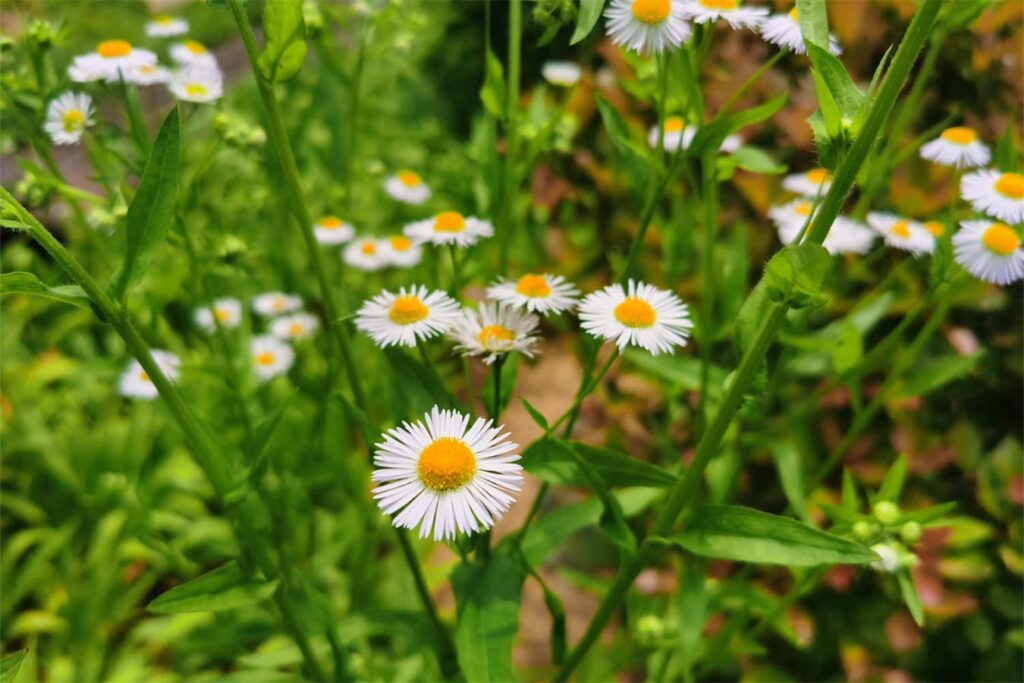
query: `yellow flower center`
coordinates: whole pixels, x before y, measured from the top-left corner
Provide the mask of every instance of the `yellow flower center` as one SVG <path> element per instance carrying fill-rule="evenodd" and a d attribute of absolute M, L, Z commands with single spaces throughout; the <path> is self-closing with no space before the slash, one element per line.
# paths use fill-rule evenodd
<path fill-rule="evenodd" d="M 934 236 L 938 237 L 942 235 L 945 231 L 944 227 L 942 223 L 938 221 L 929 221 L 924 223 L 925 229 Z"/>
<path fill-rule="evenodd" d="M 515 337 L 515 333 L 504 326 L 498 325 L 490 325 L 483 328 L 479 334 L 479 339 L 482 346 L 488 349 L 493 349 L 501 346 L 501 342 L 507 342 L 512 341 Z"/>
<path fill-rule="evenodd" d="M 155 22 L 162 25 L 167 25 L 171 24 L 175 21 L 174 17 L 167 15 L 161 15 L 155 18 Z"/>
<path fill-rule="evenodd" d="M 152 74 L 156 72 L 158 68 L 154 65 L 150 65 L 145 64 L 138 66 L 138 71 L 143 74 Z"/>
<path fill-rule="evenodd" d="M 978 137 L 977 133 L 973 129 L 966 127 L 953 127 L 943 131 L 940 137 L 944 140 L 960 145 L 967 145 L 976 141 Z"/>
<path fill-rule="evenodd" d="M 263 366 L 267 366 L 272 365 L 275 361 L 275 355 L 273 352 L 265 351 L 256 355 L 255 360 L 257 364 Z"/>
<path fill-rule="evenodd" d="M 291 336 L 296 336 L 300 335 L 304 331 L 304 327 L 300 323 L 294 322 L 289 326 L 289 332 Z"/>
<path fill-rule="evenodd" d="M 476 459 L 473 453 L 463 441 L 450 437 L 440 437 L 421 451 L 417 467 L 418 476 L 423 485 L 432 490 L 444 492 L 460 488 L 471 480 L 476 471 Z"/>
<path fill-rule="evenodd" d="M 639 21 L 648 24 L 658 24 L 665 20 L 670 14 L 671 6 L 670 0 L 633 0 L 631 7 L 631 11 L 634 17 Z"/>
<path fill-rule="evenodd" d="M 71 132 L 79 130 L 84 126 L 84 115 L 79 109 L 73 109 L 64 113 L 62 119 L 63 123 L 63 127 L 66 132 Z"/>
<path fill-rule="evenodd" d="M 142 381 L 146 382 L 150 381 L 150 377 L 146 371 L 141 369 L 139 373 L 139 377 Z"/>
<path fill-rule="evenodd" d="M 343 222 L 340 218 L 333 216 L 327 216 L 322 218 L 320 222 L 319 227 L 330 230 L 338 229 L 342 226 Z"/>
<path fill-rule="evenodd" d="M 115 58 L 127 56 L 132 51 L 132 47 L 129 42 L 122 40 L 108 40 L 100 42 L 97 48 L 97 53 L 104 58 Z"/>
<path fill-rule="evenodd" d="M 891 233 L 896 236 L 907 240 L 910 236 L 909 223 L 904 220 L 898 220 L 890 228 Z"/>
<path fill-rule="evenodd" d="M 392 304 L 388 314 L 391 321 L 400 325 L 408 325 L 422 320 L 427 317 L 429 310 L 425 304 L 417 297 L 412 295 L 404 295 L 396 298 Z"/>
<path fill-rule="evenodd" d="M 407 187 L 418 187 L 422 182 L 421 177 L 415 172 L 407 170 L 403 170 L 398 173 L 397 176 L 400 182 Z"/>
<path fill-rule="evenodd" d="M 371 256 L 376 253 L 376 243 L 371 241 L 367 241 L 362 243 L 360 247 L 360 251 L 365 255 Z"/>
<path fill-rule="evenodd" d="M 646 328 L 650 327 L 656 322 L 656 312 L 650 304 L 643 300 L 636 297 L 628 297 L 614 308 L 614 316 L 619 322 L 628 327 L 638 328 L 636 327 Z"/>
<path fill-rule="evenodd" d="M 707 8 L 728 11 L 737 9 L 740 0 L 699 0 L 700 4 Z"/>
<path fill-rule="evenodd" d="M 546 280 L 543 276 L 535 274 L 526 274 L 519 279 L 515 289 L 516 293 L 533 298 L 543 298 L 550 295 L 551 289 Z"/>
<path fill-rule="evenodd" d="M 793 22 L 799 22 L 799 13 L 797 8 L 793 7 L 789 12 L 789 16 Z"/>
<path fill-rule="evenodd" d="M 275 297 L 271 303 L 271 307 L 273 311 L 278 312 L 282 311 L 285 306 L 285 300 L 281 297 Z"/>
<path fill-rule="evenodd" d="M 207 88 L 201 84 L 195 83 L 191 83 L 185 86 L 186 93 L 191 96 L 205 96 L 207 93 Z"/>
<path fill-rule="evenodd" d="M 805 176 L 811 183 L 820 184 L 830 179 L 830 174 L 826 169 L 818 168 L 807 172 Z"/>
<path fill-rule="evenodd" d="M 450 232 L 454 233 L 461 232 L 465 229 L 465 221 L 463 217 L 460 213 L 453 211 L 444 211 L 436 216 L 434 223 L 434 230 L 437 232 Z"/>
<path fill-rule="evenodd" d="M 396 251 L 406 251 L 410 249 L 413 244 L 409 238 L 402 236 L 393 236 L 389 238 L 390 247 Z"/>
<path fill-rule="evenodd" d="M 805 217 L 810 215 L 813 207 L 810 203 L 806 202 L 800 202 L 794 206 L 794 210 L 796 213 Z"/>
<path fill-rule="evenodd" d="M 197 41 L 189 39 L 191 40 L 185 40 L 183 44 L 186 49 L 192 53 L 196 55 L 202 55 L 207 53 L 207 48 L 202 44 Z"/>
<path fill-rule="evenodd" d="M 1003 173 L 994 185 L 996 191 L 1006 197 L 1017 200 L 1024 199 L 1024 175 L 1017 173 Z"/>
<path fill-rule="evenodd" d="M 1001 256 L 1008 256 L 1020 247 L 1020 240 L 1016 233 L 1008 226 L 1002 223 L 994 223 L 987 228 L 983 234 L 983 244 L 992 252 Z"/>
<path fill-rule="evenodd" d="M 677 133 L 682 131 L 685 126 L 684 120 L 681 117 L 673 116 L 666 119 L 664 126 L 664 131 L 667 133 Z"/>
<path fill-rule="evenodd" d="M 220 308 L 214 309 L 214 314 L 216 319 L 221 322 L 226 322 L 230 317 L 230 312 L 226 309 Z"/>

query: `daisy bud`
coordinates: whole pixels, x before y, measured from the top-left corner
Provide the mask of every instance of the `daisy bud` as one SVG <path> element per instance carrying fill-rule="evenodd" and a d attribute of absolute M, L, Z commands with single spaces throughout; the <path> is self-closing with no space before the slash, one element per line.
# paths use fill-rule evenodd
<path fill-rule="evenodd" d="M 875 518 L 882 524 L 887 526 L 895 524 L 898 522 L 900 515 L 900 509 L 896 504 L 888 501 L 882 501 L 875 504 L 872 511 Z"/>

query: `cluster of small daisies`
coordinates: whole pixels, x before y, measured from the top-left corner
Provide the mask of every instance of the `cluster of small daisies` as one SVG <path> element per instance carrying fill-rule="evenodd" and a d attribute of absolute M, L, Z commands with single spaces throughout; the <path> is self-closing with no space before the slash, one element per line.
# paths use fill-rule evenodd
<path fill-rule="evenodd" d="M 1024 219 L 1024 174 L 987 168 L 967 173 L 961 179 L 959 195 L 982 217 L 960 221 L 960 228 L 952 238 L 955 259 L 965 269 L 980 280 L 1000 285 L 1007 285 L 1024 278 L 1024 253 L 1021 249 L 1020 225 Z M 879 235 L 888 246 L 906 251 L 915 256 L 934 253 L 938 239 L 944 235 L 945 227 L 941 221 L 920 221 L 885 212 L 869 212 L 865 224 L 845 216 L 837 217 L 824 243 L 825 248 L 832 254 L 866 253 Z M 777 228 L 780 239 L 785 245 L 795 241 L 813 221 L 817 199 L 830 189 L 831 177 L 824 169 L 814 169 L 806 173 L 786 176 L 782 186 L 799 197 L 769 209 L 769 216 Z M 936 139 L 922 146 L 920 153 L 923 158 L 938 164 L 959 169 L 983 167 L 989 163 L 992 154 L 973 129 L 958 126 L 946 130 Z"/>
<path fill-rule="evenodd" d="M 786 13 L 771 15 L 766 7 L 745 7 L 740 0 L 611 0 L 605 12 L 608 34 L 613 42 L 641 54 L 658 53 L 677 48 L 691 36 L 691 23 L 706 24 L 722 21 L 733 29 L 748 29 L 758 31 L 764 39 L 775 45 L 799 54 L 805 53 L 806 49 L 799 26 L 799 16 L 795 7 Z M 834 54 L 840 54 L 840 48 L 834 36 L 830 36 L 829 50 Z"/>
<path fill-rule="evenodd" d="M 657 354 L 685 345 L 691 326 L 687 307 L 674 293 L 630 280 L 626 286 L 610 285 L 579 300 L 579 290 L 559 275 L 531 273 L 514 280 L 499 280 L 486 289 L 490 300 L 473 309 L 463 308 L 447 294 L 419 285 L 393 292 L 385 291 L 365 302 L 356 315 L 356 326 L 380 346 L 414 346 L 424 340 L 447 334 L 461 355 L 481 356 L 488 365 L 514 351 L 532 357 L 538 343 L 539 315 L 556 315 L 578 307 L 582 329 L 599 338 L 614 342 L 620 350 L 632 344 Z M 419 535 L 441 540 L 491 527 L 510 506 L 522 480 L 516 445 L 508 442 L 508 434 L 488 420 L 477 419 L 470 428 L 468 416 L 435 407 L 421 422 L 403 424 L 387 432 L 375 450 L 373 479 L 378 485 L 373 494 L 383 512 L 393 516 L 396 527 L 419 528 Z"/>
<path fill-rule="evenodd" d="M 124 83 L 139 86 L 165 85 L 175 98 L 188 102 L 209 103 L 223 96 L 223 76 L 215 57 L 205 46 L 195 40 L 187 39 L 172 43 L 166 50 L 174 66 L 162 66 L 155 51 L 134 46 L 129 42 L 120 38 L 101 41 L 92 52 L 76 56 L 68 68 L 70 80 L 79 83 L 105 82 L 111 84 Z M 55 144 L 67 145 L 78 143 L 86 128 L 94 124 L 92 99 L 88 94 L 77 92 L 66 92 L 53 99 L 48 106 L 44 128 Z M 157 39 L 177 38 L 187 34 L 189 27 L 187 21 L 172 17 L 159 17 L 146 24 L 146 36 Z"/>
<path fill-rule="evenodd" d="M 254 297 L 251 304 L 252 311 L 267 321 L 267 332 L 250 338 L 250 355 L 254 372 L 257 378 L 263 381 L 287 372 L 295 361 L 295 352 L 290 343 L 312 336 L 320 325 L 317 317 L 302 310 L 303 303 L 300 297 L 280 292 L 268 292 Z M 220 298 L 194 311 L 195 322 L 205 333 L 212 334 L 221 329 L 236 329 L 243 321 L 243 305 L 236 298 Z M 119 388 L 122 395 L 133 398 L 153 399 L 157 392 L 149 376 L 137 361 L 132 361 L 121 377 Z M 153 351 L 153 358 L 171 382 L 176 381 L 181 363 L 177 356 L 167 351 Z"/>

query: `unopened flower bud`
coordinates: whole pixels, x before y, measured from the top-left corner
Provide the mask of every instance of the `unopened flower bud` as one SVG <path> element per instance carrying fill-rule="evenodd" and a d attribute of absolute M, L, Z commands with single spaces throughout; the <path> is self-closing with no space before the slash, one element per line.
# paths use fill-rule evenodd
<path fill-rule="evenodd" d="M 896 504 L 888 501 L 883 501 L 876 503 L 873 507 L 873 515 L 882 525 L 892 525 L 898 522 L 900 515 L 900 509 Z"/>

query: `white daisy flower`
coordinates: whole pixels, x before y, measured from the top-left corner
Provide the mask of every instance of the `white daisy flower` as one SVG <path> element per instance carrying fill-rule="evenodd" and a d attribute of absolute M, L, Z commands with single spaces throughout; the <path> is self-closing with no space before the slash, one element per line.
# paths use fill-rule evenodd
<path fill-rule="evenodd" d="M 676 116 L 671 116 L 666 118 L 664 125 L 663 142 L 663 149 L 673 151 L 680 147 L 685 150 L 690 146 L 699 128 L 692 125 L 685 125 L 683 118 Z M 743 140 L 739 135 L 731 134 L 726 136 L 719 148 L 722 152 L 731 153 L 743 146 Z M 659 135 L 658 126 L 653 126 L 649 129 L 648 138 L 649 145 L 652 149 L 657 148 Z"/>
<path fill-rule="evenodd" d="M 1024 253 L 1021 249 L 1021 241 L 1019 235 L 1010 227 L 1003 223 L 980 220 L 969 220 L 960 223 L 961 229 L 951 238 L 954 248 L 955 260 L 972 275 L 984 281 L 1004 286 L 1024 278 Z"/>
<path fill-rule="evenodd" d="M 273 336 L 285 340 L 297 340 L 306 338 L 312 335 L 319 327 L 319 321 L 316 316 L 303 312 L 298 312 L 276 318 L 271 322 L 270 331 Z"/>
<path fill-rule="evenodd" d="M 313 226 L 316 239 L 320 244 L 329 245 L 341 244 L 350 241 L 355 235 L 355 230 L 352 225 L 333 215 L 326 215 L 318 220 Z"/>
<path fill-rule="evenodd" d="M 450 338 L 457 343 L 455 348 L 467 356 L 484 356 L 483 360 L 487 364 L 492 364 L 500 355 L 517 352 L 532 358 L 539 339 L 537 335 L 539 320 L 537 316 L 502 303 L 488 302 L 480 305 L 478 310 L 465 309 L 455 327 L 449 334 Z"/>
<path fill-rule="evenodd" d="M 103 80 L 109 83 L 116 83 L 120 81 L 122 72 L 127 74 L 142 64 L 157 65 L 157 56 L 149 50 L 134 48 L 129 42 L 117 39 L 101 41 L 94 52 L 75 57 L 68 70 L 69 77 L 75 82 L 90 82 Z"/>
<path fill-rule="evenodd" d="M 868 225 L 882 235 L 883 239 L 889 246 L 910 252 L 915 256 L 925 253 L 929 254 L 933 252 L 935 247 L 935 238 L 918 222 L 891 214 L 879 212 L 870 212 L 867 217 Z"/>
<path fill-rule="evenodd" d="M 250 353 L 256 374 L 259 379 L 264 380 L 286 373 L 294 362 L 295 354 L 292 347 L 277 337 L 270 335 L 261 335 L 252 338 L 250 344 Z"/>
<path fill-rule="evenodd" d="M 258 295 L 252 300 L 252 310 L 256 313 L 263 316 L 275 316 L 300 310 L 303 304 L 301 297 L 276 291 L 274 292 L 269 292 Z"/>
<path fill-rule="evenodd" d="M 419 205 L 431 198 L 431 190 L 423 181 L 419 174 L 410 170 L 401 170 L 394 175 L 388 177 L 385 181 L 385 191 L 391 198 L 403 203 L 414 205 Z"/>
<path fill-rule="evenodd" d="M 816 197 L 819 193 L 819 188 L 822 196 L 831 188 L 832 176 L 828 171 L 822 168 L 816 168 L 804 173 L 787 175 L 783 180 L 783 189 L 805 197 Z"/>
<path fill-rule="evenodd" d="M 489 420 L 478 418 L 469 426 L 469 416 L 435 406 L 422 422 L 405 423 L 385 433 L 381 442 L 375 445 L 373 480 L 379 485 L 372 492 L 381 510 L 388 515 L 394 515 L 393 526 L 410 529 L 419 526 L 419 537 L 433 536 L 434 540 L 450 540 L 460 532 L 468 534 L 488 529 L 508 510 L 522 484 L 522 469 L 518 462 L 517 445 L 508 441 L 509 434 Z"/>
<path fill-rule="evenodd" d="M 198 308 L 195 312 L 195 319 L 200 328 L 209 333 L 216 331 L 218 326 L 229 329 L 237 327 L 240 323 L 242 318 L 242 307 L 239 300 L 232 298 L 222 298 L 214 301 L 212 307 L 206 306 Z"/>
<path fill-rule="evenodd" d="M 155 17 L 152 21 L 145 23 L 145 36 L 162 38 L 169 37 L 174 37 L 186 34 L 189 29 L 189 25 L 186 20 L 171 16 L 163 15 Z"/>
<path fill-rule="evenodd" d="M 223 94 L 223 78 L 219 69 L 215 66 L 191 66 L 173 74 L 168 84 L 168 89 L 179 100 L 197 103 L 209 103 L 221 98 Z"/>
<path fill-rule="evenodd" d="M 384 261 L 389 265 L 406 268 L 419 264 L 422 258 L 423 250 L 421 246 L 415 243 L 409 238 L 403 235 L 393 235 L 379 241 L 378 248 Z"/>
<path fill-rule="evenodd" d="M 460 305 L 443 291 L 431 291 L 422 285 L 415 285 L 409 288 L 402 287 L 397 294 L 386 290 L 364 302 L 356 315 L 356 328 L 371 337 L 376 344 L 382 348 L 397 345 L 412 347 L 420 341 L 446 333 L 458 322 L 460 315 Z"/>
<path fill-rule="evenodd" d="M 976 131 L 971 128 L 958 126 L 947 129 L 936 139 L 923 145 L 920 149 L 920 157 L 938 164 L 958 168 L 971 168 L 984 166 L 989 162 L 991 155 L 988 146 L 981 142 Z"/>
<path fill-rule="evenodd" d="M 966 174 L 961 181 L 961 197 L 972 204 L 974 209 L 1010 224 L 1015 224 L 1024 221 L 1024 175 L 1012 172 L 1002 173 L 996 170 L 988 169 Z"/>
<path fill-rule="evenodd" d="M 356 240 L 348 244 L 342 253 L 342 259 L 346 264 L 364 271 L 375 271 L 386 267 L 388 263 L 377 239 L 368 237 Z"/>
<path fill-rule="evenodd" d="M 180 43 L 176 43 L 171 46 L 169 52 L 172 59 L 180 65 L 184 67 L 199 67 L 219 69 L 217 61 L 214 55 L 201 43 L 192 39 L 188 39 Z"/>
<path fill-rule="evenodd" d="M 167 83 L 171 77 L 171 72 L 164 67 L 154 64 L 141 64 L 123 73 L 125 81 L 136 85 L 145 86 L 161 84 Z"/>
<path fill-rule="evenodd" d="M 121 376 L 119 382 L 119 393 L 123 396 L 133 398 L 152 399 L 158 396 L 157 388 L 148 374 L 137 360 L 132 360 L 127 368 Z M 174 354 L 165 350 L 151 349 L 153 359 L 169 381 L 173 382 L 177 380 L 181 363 L 180 359 Z"/>
<path fill-rule="evenodd" d="M 714 22 L 720 19 L 728 23 L 731 28 L 736 29 L 748 28 L 757 29 L 769 14 L 769 9 L 762 7 L 743 7 L 740 0 L 691 0 L 683 5 L 684 16 L 696 23 L 704 24 Z"/>
<path fill-rule="evenodd" d="M 580 292 L 574 285 L 561 276 L 544 273 L 528 273 L 516 280 L 499 280 L 487 289 L 487 296 L 491 299 L 544 315 L 557 314 L 574 309 L 578 305 Z"/>
<path fill-rule="evenodd" d="M 575 86 L 580 79 L 582 71 L 580 66 L 574 62 L 566 61 L 549 61 L 542 65 L 541 72 L 544 79 L 553 85 L 568 88 Z"/>
<path fill-rule="evenodd" d="M 760 31 L 765 40 L 775 45 L 789 50 L 797 54 L 806 54 L 806 48 L 799 25 L 799 11 L 794 7 L 790 12 L 783 14 L 775 14 L 763 20 L 760 26 Z M 834 55 L 842 54 L 842 50 L 835 35 L 830 34 L 828 48 L 830 53 Z"/>
<path fill-rule="evenodd" d="M 685 346 L 692 325 L 687 306 L 673 293 L 642 282 L 630 280 L 626 288 L 619 284 L 614 284 L 586 296 L 580 305 L 579 314 L 582 328 L 594 336 L 615 342 L 621 351 L 631 344 L 641 347 L 656 355 L 662 352 L 671 352 L 674 346 Z"/>
<path fill-rule="evenodd" d="M 44 129 L 56 145 L 70 145 L 79 143 L 86 127 L 94 126 L 92 100 L 90 96 L 83 93 L 65 92 L 48 105 Z"/>
<path fill-rule="evenodd" d="M 612 42 L 640 54 L 657 53 L 678 47 L 690 37 L 691 28 L 685 17 L 682 0 L 611 0 L 604 14 L 606 21 L 606 30 Z"/>
<path fill-rule="evenodd" d="M 867 253 L 871 248 L 876 237 L 876 233 L 860 222 L 843 216 L 837 216 L 832 225 L 822 245 L 832 255 L 852 253 L 859 254 Z"/>
<path fill-rule="evenodd" d="M 802 198 L 798 198 L 783 204 L 771 207 L 768 212 L 768 216 L 776 226 L 782 244 L 788 244 L 795 240 L 815 209 L 812 202 Z"/>
<path fill-rule="evenodd" d="M 456 211 L 444 211 L 429 219 L 418 221 L 405 226 L 402 232 L 419 244 L 430 242 L 436 245 L 453 244 L 460 247 L 467 247 L 476 243 L 480 238 L 493 236 L 493 227 L 489 221 L 470 216 L 466 217 Z"/>

